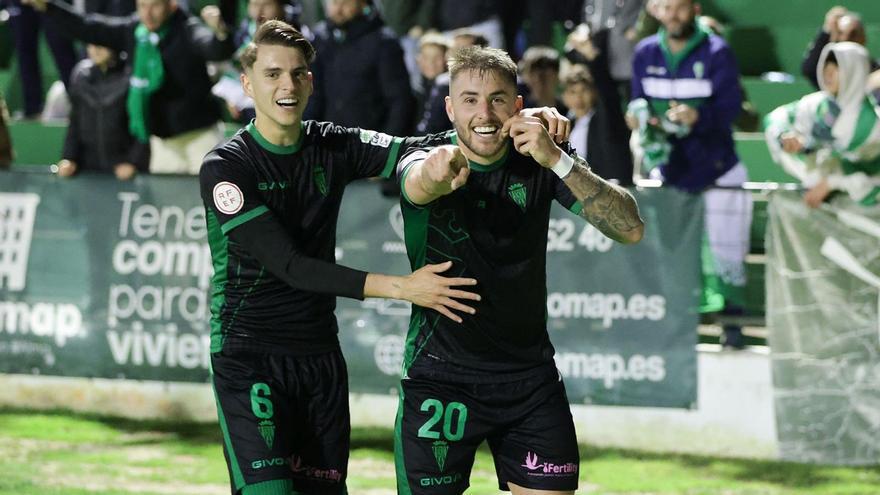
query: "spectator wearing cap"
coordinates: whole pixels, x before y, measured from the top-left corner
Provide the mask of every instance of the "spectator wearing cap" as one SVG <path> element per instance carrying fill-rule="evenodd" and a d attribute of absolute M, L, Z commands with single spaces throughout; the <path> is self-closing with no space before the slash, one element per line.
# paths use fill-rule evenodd
<path fill-rule="evenodd" d="M 445 100 L 449 93 L 450 73 L 447 71 L 435 77 L 422 110 L 422 114 L 416 126 L 416 135 L 423 135 L 451 130 L 453 126 L 446 112 L 446 105 Z M 463 28 L 452 32 L 452 51 L 469 46 L 476 46 L 487 47 L 489 42 L 487 38 L 481 34 Z"/>
<path fill-rule="evenodd" d="M 439 132 L 448 128 L 449 123 L 447 118 L 445 123 L 437 125 L 426 124 L 422 129 L 419 125 L 431 110 L 427 105 L 434 86 L 439 82 L 448 85 L 448 75 L 441 78 L 447 71 L 447 55 L 451 47 L 451 41 L 445 36 L 435 32 L 424 34 L 420 39 L 416 61 L 419 70 L 420 82 L 415 92 L 417 113 L 416 123 L 417 133 L 428 133 Z"/>

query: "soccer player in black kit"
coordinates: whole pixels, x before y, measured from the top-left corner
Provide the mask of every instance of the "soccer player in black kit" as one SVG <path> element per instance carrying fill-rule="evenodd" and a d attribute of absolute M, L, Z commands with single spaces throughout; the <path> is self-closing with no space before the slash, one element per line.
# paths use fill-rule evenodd
<path fill-rule="evenodd" d="M 628 192 L 594 175 L 583 159 L 559 148 L 538 119 L 515 116 L 523 102 L 516 92 L 516 66 L 504 51 L 473 47 L 457 51 L 450 59 L 451 86 L 446 109 L 455 130 L 429 139 L 425 149 L 408 151 L 398 166 L 407 249 L 413 270 L 430 263 L 453 262 L 449 274 L 476 279 L 482 300 L 473 304 L 477 314 L 464 314 L 462 325 L 450 325 L 435 311 L 414 306 L 407 340 L 394 443 L 399 494 L 461 494 L 468 487 L 475 451 L 481 442 L 487 439 L 495 461 L 499 488 L 516 494 L 572 494 L 577 487 L 579 459 L 573 422 L 562 380 L 556 369 L 546 327 L 546 244 L 551 203 L 554 199 L 616 241 L 633 244 L 641 239 L 644 229 L 635 200 Z"/>
<path fill-rule="evenodd" d="M 456 321 L 473 310 L 456 299 L 473 300 L 480 296 L 455 288 L 475 284 L 473 279 L 440 277 L 450 264 L 425 267 L 404 278 L 367 273 L 334 264 L 336 224 L 345 185 L 362 177 L 391 176 L 405 140 L 365 130 L 345 128 L 324 122 L 302 121 L 302 114 L 313 88 L 308 66 L 315 52 L 302 35 L 284 22 L 270 21 L 263 24 L 241 56 L 244 90 L 255 100 L 256 120 L 206 156 L 200 172 L 201 194 L 206 207 L 209 242 L 215 270 L 212 286 L 211 353 L 212 377 L 233 493 L 269 495 L 345 493 L 350 431 L 347 372 L 339 346 L 334 308 L 336 296 L 398 298 L 438 311 Z"/>

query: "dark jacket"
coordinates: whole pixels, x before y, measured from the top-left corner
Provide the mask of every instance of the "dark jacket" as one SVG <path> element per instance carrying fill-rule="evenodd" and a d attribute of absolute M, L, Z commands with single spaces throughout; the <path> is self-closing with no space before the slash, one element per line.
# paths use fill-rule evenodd
<path fill-rule="evenodd" d="M 815 88 L 819 89 L 817 69 L 821 53 L 824 48 L 830 41 L 830 34 L 821 29 L 809 46 L 802 62 L 801 69 L 803 76 L 807 78 Z M 880 69 L 880 64 L 874 59 L 870 60 L 872 72 Z"/>
<path fill-rule="evenodd" d="M 632 99 L 645 98 L 657 114 L 666 109 L 672 100 L 683 101 L 690 100 L 700 116 L 688 134 L 684 137 L 668 136 L 672 148 L 668 162 L 659 166 L 665 184 L 689 192 L 702 192 L 739 162 L 733 138 L 732 124 L 742 109 L 742 95 L 740 90 L 738 65 L 732 51 L 722 38 L 702 30 L 702 34 L 694 32 L 703 39 L 694 45 L 689 45 L 671 61 L 679 63 L 668 64 L 660 34 L 646 38 L 637 45 L 633 61 Z"/>
<path fill-rule="evenodd" d="M 117 164 L 125 162 L 132 163 L 142 172 L 147 172 L 149 161 L 149 144 L 140 142 L 129 133 L 126 101 L 130 72 L 120 63 L 104 72 L 86 58 L 73 69 L 68 92 L 71 104 L 71 114 L 62 156 L 77 163 L 79 172 L 84 170 L 111 173 Z"/>
<path fill-rule="evenodd" d="M 404 63 L 402 48 L 390 29 L 386 28 L 378 16 L 372 14 L 368 16 L 361 16 L 342 26 L 336 26 L 326 20 L 316 25 L 314 46 L 317 52 L 315 61 L 311 67 L 314 78 L 314 93 L 310 99 L 305 115 L 305 119 L 326 120 L 343 126 L 370 129 L 400 136 L 410 134 L 414 103 L 407 70 Z"/>
<path fill-rule="evenodd" d="M 152 135 L 165 138 L 206 127 L 218 121 L 221 116 L 219 103 L 210 92 L 212 84 L 207 73 L 205 61 L 224 61 L 235 51 L 232 35 L 222 41 L 217 39 L 212 31 L 194 17 L 178 8 L 169 18 L 170 29 L 159 45 L 162 56 L 165 75 L 163 86 L 151 96 L 148 119 L 148 129 Z M 51 23 L 51 27 L 75 39 L 112 48 L 118 52 L 133 54 L 135 43 L 134 32 L 139 22 L 136 17 L 110 17 L 95 15 L 82 15 L 75 12 L 61 0 L 50 0 L 47 21 Z"/>
<path fill-rule="evenodd" d="M 453 129 L 453 126 L 447 115 L 445 99 L 449 94 L 450 78 L 450 74 L 446 72 L 435 78 L 427 92 L 427 96 L 422 105 L 420 118 L 416 125 L 416 135 L 424 135 L 431 134 Z"/>
<path fill-rule="evenodd" d="M 610 73 L 607 45 L 607 30 L 602 40 L 599 34 L 593 40 L 599 48 L 600 54 L 593 61 L 589 61 L 576 51 L 568 52 L 568 57 L 572 62 L 586 64 L 593 79 L 597 94 L 594 106 L 594 113 L 589 123 L 588 128 L 585 158 L 593 171 L 604 179 L 616 179 L 620 185 L 628 186 L 633 184 L 633 161 L 629 145 L 630 131 L 626 124 L 619 93 Z M 578 149 L 583 149 L 583 143 L 574 143 Z"/>

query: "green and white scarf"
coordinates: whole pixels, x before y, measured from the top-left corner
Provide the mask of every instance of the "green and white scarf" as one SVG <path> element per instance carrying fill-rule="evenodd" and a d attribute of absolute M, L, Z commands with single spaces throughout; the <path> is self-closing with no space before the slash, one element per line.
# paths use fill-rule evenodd
<path fill-rule="evenodd" d="M 866 90 L 869 61 L 867 51 L 859 45 L 849 42 L 827 44 L 820 57 L 818 79 L 822 90 L 805 96 L 798 101 L 777 108 L 765 118 L 765 134 L 772 157 L 790 174 L 801 180 L 805 187 L 812 187 L 822 179 L 827 180 L 831 188 L 847 192 L 852 199 L 866 205 L 876 204 L 880 197 L 880 117 L 876 100 Z M 839 68 L 839 88 L 836 96 L 826 90 L 822 69 L 828 54 L 833 51 Z M 793 130 L 804 140 L 805 152 L 793 154 L 783 151 L 780 141 L 781 135 Z"/>
<path fill-rule="evenodd" d="M 169 31 L 167 23 L 154 32 L 149 30 L 141 23 L 135 28 L 135 47 L 133 57 L 133 68 L 127 100 L 127 108 L 129 115 L 129 129 L 132 135 L 142 142 L 148 142 L 150 134 L 148 127 L 150 97 L 162 86 L 164 79 L 164 71 L 159 44 Z"/>

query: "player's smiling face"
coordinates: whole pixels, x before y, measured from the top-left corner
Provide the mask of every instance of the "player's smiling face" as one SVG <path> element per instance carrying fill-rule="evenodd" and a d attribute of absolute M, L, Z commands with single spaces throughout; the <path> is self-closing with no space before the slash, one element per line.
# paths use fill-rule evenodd
<path fill-rule="evenodd" d="M 450 95 L 446 99 L 446 111 L 458 135 L 459 145 L 468 158 L 479 163 L 492 163 L 504 154 L 508 136 L 501 133 L 502 127 L 505 121 L 516 114 L 522 107 L 522 98 L 516 95 L 516 85 L 493 71 L 470 70 L 456 74 L 450 85 Z"/>
<path fill-rule="evenodd" d="M 300 125 L 303 113 L 313 89 L 312 82 L 312 75 L 309 71 L 306 59 L 298 48 L 275 45 L 259 45 L 253 66 L 242 75 L 242 83 L 245 91 L 254 101 L 257 118 L 263 126 L 273 127 L 277 131 L 288 132 Z"/>

